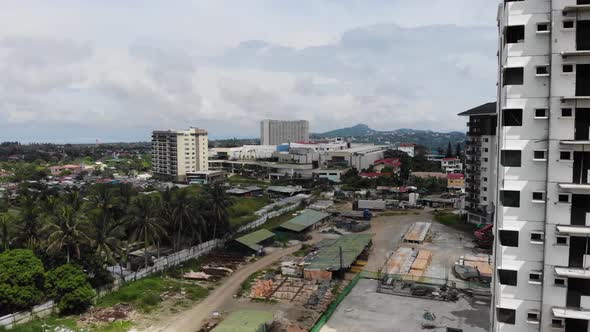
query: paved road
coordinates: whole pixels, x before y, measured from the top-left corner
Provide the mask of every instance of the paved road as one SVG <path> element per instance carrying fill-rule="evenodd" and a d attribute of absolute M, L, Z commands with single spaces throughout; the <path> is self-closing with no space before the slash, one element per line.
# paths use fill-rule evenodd
<path fill-rule="evenodd" d="M 174 317 L 167 318 L 165 322 L 159 322 L 160 326 L 154 326 L 146 330 L 149 332 L 160 332 L 164 331 L 183 332 L 194 332 L 199 330 L 203 321 L 211 316 L 212 312 L 216 310 L 226 302 L 232 299 L 233 295 L 237 293 L 241 285 L 251 274 L 263 269 L 285 256 L 293 253 L 301 248 L 301 244 L 297 246 L 278 250 L 268 255 L 261 258 L 252 264 L 248 264 L 240 268 L 227 279 L 224 280 L 222 285 L 216 288 L 207 298 L 200 302 L 190 309 L 180 313 Z"/>

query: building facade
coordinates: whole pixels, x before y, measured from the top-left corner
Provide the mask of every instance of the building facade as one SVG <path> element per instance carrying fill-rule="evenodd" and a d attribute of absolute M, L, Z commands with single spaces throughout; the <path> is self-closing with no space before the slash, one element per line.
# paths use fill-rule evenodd
<path fill-rule="evenodd" d="M 206 130 L 195 128 L 191 128 L 188 130 L 173 130 L 153 131 L 152 138 L 152 170 L 154 175 L 168 177 L 176 181 L 184 182 L 187 181 L 187 173 L 192 173 L 208 170 L 208 135 Z"/>
<path fill-rule="evenodd" d="M 285 121 L 287 120 L 274 120 L 266 119 L 261 122 L 261 145 L 279 145 L 284 143 L 297 142 L 307 142 L 309 139 L 309 122 L 305 120 Z"/>
<path fill-rule="evenodd" d="M 493 303 L 492 318 L 494 331 L 588 331 L 590 316 L 590 188 L 588 172 L 590 168 L 590 0 L 531 0 L 505 1 L 498 10 L 499 31 L 498 138 L 498 202 L 496 212 L 494 257 L 496 269 L 493 285 Z"/>
<path fill-rule="evenodd" d="M 468 217 L 468 221 L 475 224 L 485 224 L 492 223 L 496 204 L 496 183 L 497 169 L 496 165 L 497 157 L 497 105 L 494 101 L 479 106 L 466 111 L 459 114 L 459 116 L 467 116 L 469 120 L 467 123 L 468 128 L 465 152 L 465 208 Z"/>
<path fill-rule="evenodd" d="M 448 158 L 443 158 L 441 161 L 441 166 L 445 171 L 447 173 L 453 173 L 462 172 L 463 170 L 463 164 L 459 158 L 457 157 L 446 157 Z"/>

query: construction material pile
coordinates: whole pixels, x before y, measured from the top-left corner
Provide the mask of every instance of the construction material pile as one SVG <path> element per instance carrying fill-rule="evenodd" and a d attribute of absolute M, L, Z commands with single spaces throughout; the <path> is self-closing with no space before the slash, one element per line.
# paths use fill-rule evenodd
<path fill-rule="evenodd" d="M 129 316 L 132 311 L 133 311 L 133 307 L 129 304 L 121 303 L 123 304 L 117 304 L 111 307 L 94 307 L 89 310 L 81 317 L 79 321 L 84 325 L 90 325 L 95 324 L 108 323 L 113 322 L 117 320 L 126 320 Z"/>
<path fill-rule="evenodd" d="M 251 288 L 250 298 L 267 298 L 271 296 L 273 292 L 273 280 L 271 279 L 268 280 L 258 279 L 255 283 Z"/>

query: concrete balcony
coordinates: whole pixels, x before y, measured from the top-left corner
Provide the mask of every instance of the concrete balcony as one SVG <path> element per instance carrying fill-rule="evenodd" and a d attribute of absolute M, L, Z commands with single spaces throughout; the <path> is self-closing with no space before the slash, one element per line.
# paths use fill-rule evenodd
<path fill-rule="evenodd" d="M 573 12 L 583 12 L 590 11 L 590 4 L 575 4 L 577 5 L 573 5 L 565 6 L 563 10 L 564 13 Z"/>
<path fill-rule="evenodd" d="M 557 276 L 570 278 L 585 279 L 590 279 L 590 270 L 584 269 L 585 268 L 567 267 L 557 267 L 557 265 L 554 269 Z"/>
<path fill-rule="evenodd" d="M 557 307 L 553 307 L 552 310 L 553 316 L 559 318 L 569 319 L 590 320 L 590 310 L 579 308 L 571 308 Z"/>
<path fill-rule="evenodd" d="M 590 140 L 562 140 L 561 139 L 560 144 L 565 145 L 582 146 L 586 145 L 590 145 Z"/>
<path fill-rule="evenodd" d="M 590 194 L 590 184 L 584 183 L 559 183 L 558 186 L 563 192 L 578 194 Z"/>
<path fill-rule="evenodd" d="M 590 56 L 590 50 L 576 50 L 572 51 L 567 51 L 561 52 L 562 57 L 567 57 L 586 56 Z"/>
<path fill-rule="evenodd" d="M 558 232 L 563 234 L 567 234 L 571 236 L 580 236 L 585 237 L 590 236 L 590 227 L 583 226 L 579 226 L 560 225 L 556 226 Z"/>

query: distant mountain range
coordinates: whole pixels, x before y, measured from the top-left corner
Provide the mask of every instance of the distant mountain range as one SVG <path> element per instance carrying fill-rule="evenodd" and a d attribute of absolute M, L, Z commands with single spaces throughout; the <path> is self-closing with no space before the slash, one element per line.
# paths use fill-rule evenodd
<path fill-rule="evenodd" d="M 338 129 L 322 133 L 315 133 L 310 135 L 314 138 L 322 138 L 345 137 L 351 138 L 356 142 L 382 144 L 413 143 L 425 146 L 434 149 L 440 147 L 446 148 L 450 141 L 454 149 L 457 142 L 463 144 L 466 138 L 466 134 L 462 132 L 453 132 L 443 133 L 426 130 L 403 129 L 399 129 L 391 131 L 379 131 L 372 129 L 365 124 L 358 124 L 352 127 Z"/>

